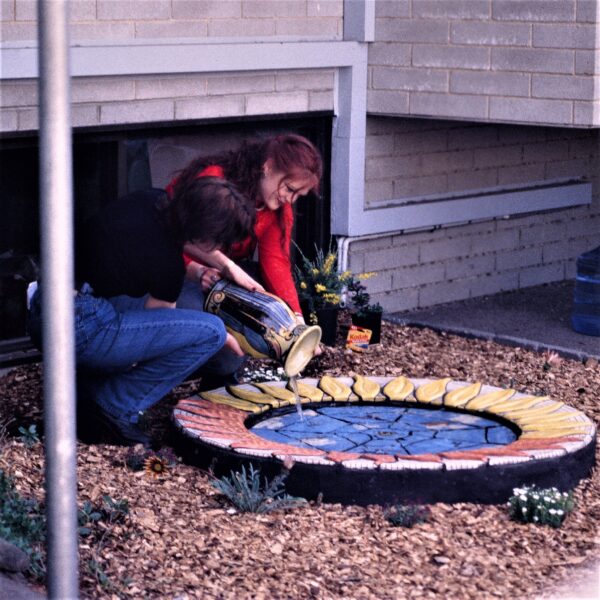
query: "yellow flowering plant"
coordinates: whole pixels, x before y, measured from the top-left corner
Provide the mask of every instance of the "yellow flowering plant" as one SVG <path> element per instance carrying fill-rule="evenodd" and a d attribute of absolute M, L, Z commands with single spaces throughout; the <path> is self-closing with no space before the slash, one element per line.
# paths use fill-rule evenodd
<path fill-rule="evenodd" d="M 315 246 L 315 260 L 309 260 L 296 245 L 301 259 L 301 264 L 295 266 L 295 276 L 300 300 L 311 314 L 317 309 L 340 306 L 344 289 L 352 280 L 352 275 L 350 271 L 338 272 L 338 254 L 331 246 L 327 252 Z"/>

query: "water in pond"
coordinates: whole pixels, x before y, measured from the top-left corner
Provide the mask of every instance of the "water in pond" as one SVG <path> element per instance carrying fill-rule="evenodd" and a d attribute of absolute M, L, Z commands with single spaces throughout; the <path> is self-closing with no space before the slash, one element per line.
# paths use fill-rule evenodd
<path fill-rule="evenodd" d="M 363 453 L 411 455 L 503 446 L 515 440 L 517 435 L 509 428 L 495 421 L 473 414 L 444 410 L 399 406 L 363 405 L 325 406 L 280 414 L 256 423 L 251 429 L 257 435 L 270 440 L 297 446 L 318 448 L 324 450 Z"/>

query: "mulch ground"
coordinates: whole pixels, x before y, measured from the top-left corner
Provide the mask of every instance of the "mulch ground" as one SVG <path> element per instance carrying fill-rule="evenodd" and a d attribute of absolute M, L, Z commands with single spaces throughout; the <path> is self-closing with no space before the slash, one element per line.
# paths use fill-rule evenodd
<path fill-rule="evenodd" d="M 560 529 L 511 522 L 505 507 L 472 504 L 432 505 L 430 521 L 409 529 L 390 525 L 379 506 L 361 507 L 310 503 L 296 510 L 259 515 L 237 513 L 212 486 L 208 474 L 178 461 L 165 476 L 155 477 L 126 466 L 128 449 L 114 446 L 78 444 L 78 486 L 80 507 L 87 500 L 99 504 L 103 495 L 129 501 L 129 514 L 122 520 L 100 524 L 80 544 L 81 595 L 91 598 L 382 599 L 424 598 L 597 598 L 600 549 L 600 474 L 598 468 L 574 490 L 577 507 Z M 519 348 L 385 323 L 382 344 L 361 355 L 344 350 L 341 330 L 338 347 L 329 349 L 306 368 L 305 376 L 362 374 L 376 376 L 451 377 L 458 380 L 477 381 L 533 394 L 547 394 L 581 410 L 598 423 L 600 419 L 600 368 L 597 361 L 579 362 L 566 359 L 548 369 L 542 354 Z M 21 495 L 43 500 L 43 447 L 38 443 L 29 449 L 18 436 L 18 427 L 36 424 L 41 431 L 41 367 L 21 367 L 0 378 L 0 423 L 8 423 L 0 456 L 0 467 L 12 477 Z M 168 445 L 172 434 L 169 425 L 170 412 L 177 399 L 193 394 L 198 382 L 190 381 L 176 389 L 151 412 L 150 425 L 154 435 Z"/>

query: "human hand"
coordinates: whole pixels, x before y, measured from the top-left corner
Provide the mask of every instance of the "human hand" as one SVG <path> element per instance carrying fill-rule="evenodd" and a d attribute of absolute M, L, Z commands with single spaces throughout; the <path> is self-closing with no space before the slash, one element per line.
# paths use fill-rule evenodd
<path fill-rule="evenodd" d="M 209 291 L 221 278 L 221 272 L 214 268 L 206 267 L 199 277 L 199 281 L 203 292 Z"/>
<path fill-rule="evenodd" d="M 226 342 L 225 340 L 224 348 L 227 348 L 231 352 L 239 356 L 244 356 L 245 354 L 236 338 L 230 333 L 227 333 Z"/>
<path fill-rule="evenodd" d="M 251 291 L 264 291 L 264 287 L 250 276 L 244 270 L 231 260 L 230 259 L 222 269 L 222 274 L 228 279 L 240 286 Z"/>

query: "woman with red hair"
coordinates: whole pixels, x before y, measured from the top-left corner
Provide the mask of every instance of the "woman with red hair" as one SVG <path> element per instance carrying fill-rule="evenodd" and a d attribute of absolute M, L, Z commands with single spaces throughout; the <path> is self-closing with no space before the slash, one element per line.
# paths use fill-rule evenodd
<path fill-rule="evenodd" d="M 304 322 L 292 272 L 290 249 L 294 217 L 293 204 L 301 197 L 318 190 L 323 171 L 321 156 L 315 146 L 305 137 L 294 134 L 283 134 L 257 141 L 245 142 L 237 149 L 214 155 L 197 157 L 175 177 L 165 189 L 170 196 L 176 194 L 179 187 L 187 185 L 192 180 L 206 176 L 221 177 L 234 184 L 256 207 L 256 219 L 253 235 L 233 246 L 227 254 L 218 250 L 206 253 L 191 246 L 186 248 L 187 258 L 188 282 L 195 279 L 199 284 L 192 289 L 188 286 L 178 305 L 184 308 L 199 308 L 203 305 L 204 295 L 222 276 L 249 290 L 266 290 L 284 300 L 294 312 L 299 323 Z M 241 260 L 252 259 L 256 250 L 258 257 L 258 281 L 252 277 L 237 263 Z M 217 360 L 217 375 L 235 372 L 240 363 L 227 365 Z"/>

